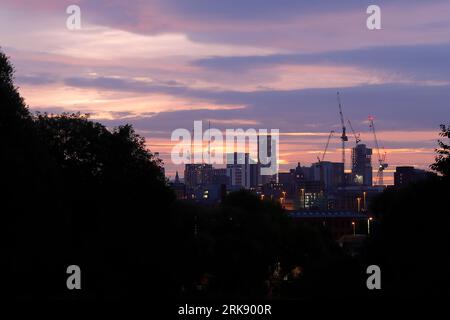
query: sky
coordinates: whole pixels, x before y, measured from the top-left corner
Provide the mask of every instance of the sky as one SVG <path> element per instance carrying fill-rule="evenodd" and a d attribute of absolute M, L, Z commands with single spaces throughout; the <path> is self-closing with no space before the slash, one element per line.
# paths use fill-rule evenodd
<path fill-rule="evenodd" d="M 228 128 L 280 129 L 280 171 L 295 167 L 298 162 L 308 166 L 323 152 L 329 131 L 341 131 L 336 95 L 340 91 L 345 119 L 350 119 L 356 132 L 361 134 L 362 142 L 374 148 L 374 140 L 368 125 L 368 115 L 374 116 L 380 146 L 386 154 L 389 165 L 385 175 L 385 182 L 392 183 L 395 166 L 410 165 L 425 169 L 432 163 L 440 124 L 450 122 L 450 1 L 437 0 L 431 1 L 405 0 L 378 1 L 220 0 L 150 0 L 146 1 L 92 0 L 42 0 L 38 1 L 0 0 L 0 47 L 11 59 L 16 69 L 16 83 L 31 110 L 52 113 L 81 111 L 109 127 L 130 123 L 146 140 L 151 151 L 159 153 L 165 164 L 167 175 L 173 177 L 176 170 L 183 171 L 182 167 L 171 163 L 170 152 L 174 144 L 170 140 L 172 131 L 179 128 L 192 129 L 194 120 L 210 121 L 212 127 L 224 130 Z M 381 9 L 381 30 L 369 30 L 366 26 L 368 4 L 377 4 Z M 74 3 L 81 8 L 81 30 L 68 30 L 66 8 Z M 341 155 L 339 134 L 334 134 L 325 160 L 340 161 Z M 347 147 L 355 146 L 351 134 Z M 351 162 L 348 148 L 347 163 Z"/>

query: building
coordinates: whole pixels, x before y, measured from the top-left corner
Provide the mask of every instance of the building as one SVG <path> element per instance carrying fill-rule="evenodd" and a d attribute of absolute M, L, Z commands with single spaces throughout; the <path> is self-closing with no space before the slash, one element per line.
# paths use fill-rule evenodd
<path fill-rule="evenodd" d="M 293 203 L 292 198 L 286 198 L 290 195 L 287 190 L 286 192 L 285 186 L 281 183 L 273 182 L 265 184 L 262 187 L 262 199 L 271 200 L 280 202 L 281 205 L 286 208 L 287 204 L 290 210 L 294 209 L 293 207 Z"/>
<path fill-rule="evenodd" d="M 313 180 L 310 177 L 309 170 L 311 168 L 305 167 L 301 167 L 300 162 L 298 162 L 297 167 L 293 169 L 290 169 L 289 172 L 279 172 L 278 175 L 278 181 L 279 183 L 288 184 L 292 184 L 298 187 L 303 181 L 308 180 Z"/>
<path fill-rule="evenodd" d="M 276 163 L 273 165 L 271 160 L 266 164 L 262 163 L 267 161 L 262 161 L 261 156 L 266 156 L 269 158 L 275 157 L 273 158 L 277 159 L 276 150 L 272 150 L 272 139 L 271 135 L 267 135 L 265 139 L 262 139 L 261 140 L 259 134 L 257 138 L 258 152 L 258 157 L 257 162 L 259 165 L 259 174 L 258 185 L 262 185 L 273 182 L 277 182 L 277 174 L 271 175 L 261 175 L 261 168 L 269 168 L 276 165 Z M 266 147 L 265 154 L 262 153 L 261 147 Z M 264 140 L 266 141 L 264 146 Z"/>
<path fill-rule="evenodd" d="M 371 186 L 372 184 L 372 167 L 371 162 L 372 150 L 371 148 L 367 148 L 365 144 L 358 144 L 356 147 L 352 148 L 352 173 L 353 183 L 358 185 Z"/>
<path fill-rule="evenodd" d="M 343 176 L 343 167 L 342 163 L 338 163 L 324 162 L 323 167 L 319 164 L 314 164 L 310 167 L 302 167 L 299 162 L 296 168 L 288 170 L 290 172 L 282 172 L 278 173 L 278 185 L 282 185 L 282 190 L 286 199 L 286 207 L 288 207 L 289 201 L 292 201 L 292 206 L 299 210 L 316 209 L 324 210 L 328 209 L 327 202 L 327 194 L 342 184 Z M 328 190 L 324 187 L 326 182 Z"/>
<path fill-rule="evenodd" d="M 301 183 L 302 184 L 298 187 L 299 205 L 299 209 L 303 210 L 308 209 L 326 209 L 323 204 L 324 194 L 324 187 L 322 181 L 306 180 Z"/>
<path fill-rule="evenodd" d="M 356 212 L 368 212 L 370 208 L 370 204 L 375 197 L 386 188 L 383 186 L 347 186 L 338 188 L 338 190 L 328 197 L 328 208 L 331 210 L 347 211 Z"/>
<path fill-rule="evenodd" d="M 282 185 L 283 187 L 283 191 L 285 191 L 287 195 L 285 195 L 287 199 L 299 200 L 299 187 L 300 183 L 296 181 L 296 175 L 293 169 L 292 169 L 288 172 L 282 172 L 278 173 L 278 183 Z"/>
<path fill-rule="evenodd" d="M 197 186 L 202 185 L 211 184 L 213 179 L 213 168 L 211 164 L 186 164 L 184 174 L 184 181 L 187 189 L 194 190 Z"/>
<path fill-rule="evenodd" d="M 250 188 L 255 189 L 257 189 L 261 184 L 261 171 L 260 163 L 253 163 L 251 162 L 255 162 L 250 159 Z"/>
<path fill-rule="evenodd" d="M 294 175 L 291 171 L 289 172 L 279 172 L 278 175 L 278 179 L 279 183 L 286 185 L 289 184 L 295 184 Z"/>
<path fill-rule="evenodd" d="M 250 188 L 250 162 L 249 153 L 241 153 L 235 152 L 227 155 L 227 164 L 226 168 L 227 172 L 227 175 L 230 179 L 230 186 L 239 186 L 248 189 Z"/>
<path fill-rule="evenodd" d="M 413 166 L 401 166 L 396 168 L 394 175 L 394 187 L 400 187 L 431 177 L 436 176 L 436 174 L 432 172 L 424 170 L 414 168 Z"/>
<path fill-rule="evenodd" d="M 227 174 L 227 169 L 225 168 L 214 168 L 213 171 L 213 175 L 212 184 L 218 185 L 222 185 L 229 186 L 231 183 L 230 177 Z"/>
<path fill-rule="evenodd" d="M 192 195 L 191 200 L 204 205 L 214 205 L 219 203 L 223 200 L 226 195 L 226 186 L 217 184 L 211 184 L 207 185 L 202 185 L 198 187 Z"/>
<path fill-rule="evenodd" d="M 307 180 L 312 181 L 313 179 L 313 170 L 311 166 L 309 167 L 308 167 L 303 166 L 298 169 L 298 167 L 294 170 L 298 171 L 297 170 L 301 169 L 303 176 L 302 180 Z M 298 165 L 300 165 L 299 163 Z"/>
<path fill-rule="evenodd" d="M 321 181 L 326 191 L 331 191 L 342 185 L 344 182 L 344 168 L 343 163 L 326 161 L 322 161 L 317 163 L 313 163 L 311 167 L 313 174 L 313 181 Z"/>

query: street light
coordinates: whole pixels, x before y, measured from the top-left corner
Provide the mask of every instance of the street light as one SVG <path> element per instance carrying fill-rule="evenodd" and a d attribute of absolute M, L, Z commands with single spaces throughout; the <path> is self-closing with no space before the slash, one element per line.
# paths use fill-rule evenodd
<path fill-rule="evenodd" d="M 366 196 L 367 192 L 365 190 L 363 193 L 363 200 L 364 198 L 363 203 L 364 207 L 364 211 L 367 211 L 366 202 Z"/>
<path fill-rule="evenodd" d="M 354 237 L 356 234 L 355 223 L 356 222 L 352 221 L 353 233 Z"/>
<path fill-rule="evenodd" d="M 305 200 L 304 196 L 305 197 L 304 195 L 305 189 L 303 188 L 300 189 L 301 193 L 301 197 L 300 200 L 302 205 L 301 206 L 304 210 L 305 206 Z"/>
<path fill-rule="evenodd" d="M 358 212 L 360 212 L 361 197 L 357 197 L 357 202 Z"/>
<path fill-rule="evenodd" d="M 368 228 L 367 233 L 369 236 L 370 232 L 370 221 L 374 220 L 372 219 L 374 218 L 370 217 L 367 219 L 367 228 Z"/>

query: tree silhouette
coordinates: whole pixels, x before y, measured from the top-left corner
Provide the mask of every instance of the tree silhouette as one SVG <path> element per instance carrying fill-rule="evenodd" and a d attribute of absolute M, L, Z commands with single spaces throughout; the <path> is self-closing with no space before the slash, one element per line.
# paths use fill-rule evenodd
<path fill-rule="evenodd" d="M 3 230 L 0 244 L 4 257 L 0 263 L 3 274 L 8 275 L 1 289 L 15 298 L 52 297 L 81 298 L 119 298 L 123 296 L 138 295 L 151 280 L 157 289 L 164 285 L 154 281 L 165 268 L 165 245 L 158 245 L 166 235 L 167 218 L 165 214 L 174 198 L 173 194 L 167 186 L 161 167 L 161 162 L 146 148 L 144 139 L 135 133 L 131 126 L 126 125 L 110 130 L 80 114 L 47 115 L 43 114 L 31 115 L 14 85 L 14 70 L 5 55 L 0 52 L 0 165 L 2 169 L 1 190 L 1 219 Z M 70 292 L 65 288 L 66 268 L 72 264 L 80 265 L 84 275 L 85 285 L 81 293 Z M 150 280 L 142 275 L 155 270 Z"/>
<path fill-rule="evenodd" d="M 270 201 L 261 201 L 254 193 L 243 190 L 230 193 L 218 208 L 207 208 L 177 203 L 173 210 L 172 219 L 173 234 L 174 246 L 171 250 L 176 258 L 172 264 L 182 266 L 182 270 L 173 274 L 176 285 L 172 291 L 181 293 L 181 297 L 222 298 L 267 298 L 270 292 L 278 298 L 310 298 L 314 296 L 332 296 L 338 292 L 341 296 L 357 293 L 361 286 L 355 285 L 355 279 L 360 279 L 360 273 L 352 273 L 355 269 L 353 264 L 348 264 L 343 253 L 332 240 L 323 235 L 321 231 L 301 224 L 294 223 L 278 203 Z M 282 280 L 296 268 L 305 271 L 299 279 L 290 281 Z M 273 279 L 276 266 L 280 266 L 280 274 L 278 279 Z M 201 283 L 205 277 L 210 279 L 206 290 Z"/>
<path fill-rule="evenodd" d="M 59 197 L 58 178 L 54 161 L 46 151 L 45 143 L 39 139 L 31 116 L 23 100 L 14 84 L 14 70 L 4 53 L 0 52 L 0 163 L 1 171 L 0 188 L 1 192 L 0 197 L 2 233 L 0 231 L 0 244 L 4 257 L 0 261 L 1 272 L 8 275 L 1 289 L 13 296 L 22 297 L 29 297 L 36 293 L 37 288 L 51 286 L 51 281 L 45 281 L 59 266 L 55 259 L 61 250 L 60 243 L 66 243 L 64 218 L 60 213 L 62 207 Z"/>
<path fill-rule="evenodd" d="M 448 159 L 448 147 L 442 142 L 438 142 L 443 150 L 438 150 L 436 161 L 431 167 L 444 175 L 439 177 L 431 177 L 426 180 L 414 183 L 402 188 L 386 190 L 372 203 L 372 211 L 378 214 L 381 224 L 371 244 L 368 264 L 380 264 L 383 275 L 384 294 L 405 297 L 431 297 L 438 298 L 445 293 L 450 284 L 448 272 L 448 255 L 450 251 L 450 240 L 447 228 L 449 221 L 446 199 L 450 191 L 450 184 L 447 178 L 450 167 Z M 445 126 L 441 126 L 442 131 L 441 136 L 448 136 L 448 130 Z"/>
<path fill-rule="evenodd" d="M 439 147 L 436 151 L 438 155 L 436 156 L 435 163 L 430 166 L 430 168 L 440 173 L 445 177 L 450 177 L 450 146 L 442 141 L 438 140 Z M 439 127 L 441 128 L 440 136 L 450 139 L 450 127 L 443 124 Z"/>

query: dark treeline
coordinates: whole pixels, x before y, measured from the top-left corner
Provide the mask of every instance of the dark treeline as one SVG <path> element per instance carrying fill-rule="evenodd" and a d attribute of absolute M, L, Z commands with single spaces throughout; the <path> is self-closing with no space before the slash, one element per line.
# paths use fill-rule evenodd
<path fill-rule="evenodd" d="M 440 176 L 411 184 L 399 189 L 389 189 L 379 195 L 371 208 L 378 216 L 380 226 L 378 231 L 372 239 L 368 247 L 369 262 L 378 263 L 383 271 L 384 292 L 389 295 L 406 298 L 410 297 L 443 298 L 450 285 L 449 263 L 450 243 L 449 219 L 450 213 L 450 143 L 450 126 L 441 125 L 440 135 L 448 141 L 440 141 L 435 163 L 429 167 L 438 172 Z"/>
<path fill-rule="evenodd" d="M 111 131 L 79 114 L 67 114 L 52 116 L 43 114 L 31 115 L 13 83 L 13 69 L 4 55 L 0 53 L 0 87 L 1 195 L 1 267 L 6 281 L 1 290 L 15 297 L 64 297 L 67 292 L 65 281 L 67 266 L 73 264 L 81 266 L 84 287 L 80 294 L 89 298 L 126 295 L 129 291 L 128 284 L 134 276 L 143 276 L 139 284 L 145 287 L 148 276 L 145 266 L 153 263 L 160 253 L 161 244 L 165 242 L 164 223 L 158 220 L 163 218 L 174 198 L 160 169 L 161 163 L 145 148 L 144 139 L 138 136 L 129 125 L 121 126 Z"/>
<path fill-rule="evenodd" d="M 246 190 L 229 194 L 219 208 L 204 208 L 180 204 L 176 205 L 173 214 L 174 241 L 175 245 L 174 257 L 179 268 L 173 278 L 176 279 L 174 290 L 179 297 L 221 298 L 225 297 L 244 298 L 306 298 L 339 295 L 343 297 L 363 292 L 365 282 L 361 276 L 357 262 L 351 261 L 324 231 L 293 223 L 277 202 L 263 201 Z"/>
<path fill-rule="evenodd" d="M 46 115 L 30 113 L 14 84 L 14 71 L 6 56 L 0 52 L 0 166 L 1 170 L 0 225 L 1 271 L 4 278 L 0 289 L 4 295 L 21 299 L 111 299 L 156 297 L 167 298 L 260 298 L 363 297 L 374 293 L 367 290 L 365 269 L 368 264 L 378 264 L 382 267 L 383 287 L 387 295 L 407 293 L 411 295 L 438 293 L 448 281 L 447 266 L 442 260 L 448 255 L 447 211 L 448 181 L 448 154 L 442 154 L 434 169 L 442 173 L 443 177 L 398 191 L 384 192 L 374 206 L 374 211 L 379 213 L 381 224 L 363 256 L 355 258 L 348 257 L 331 238 L 327 231 L 293 223 L 278 203 L 263 201 L 245 191 L 230 194 L 217 208 L 207 208 L 176 201 L 161 171 L 162 163 L 145 146 L 145 142 L 128 124 L 111 130 L 81 114 Z M 66 286 L 66 268 L 72 264 L 80 266 L 82 273 L 82 290 L 68 290 Z"/>

